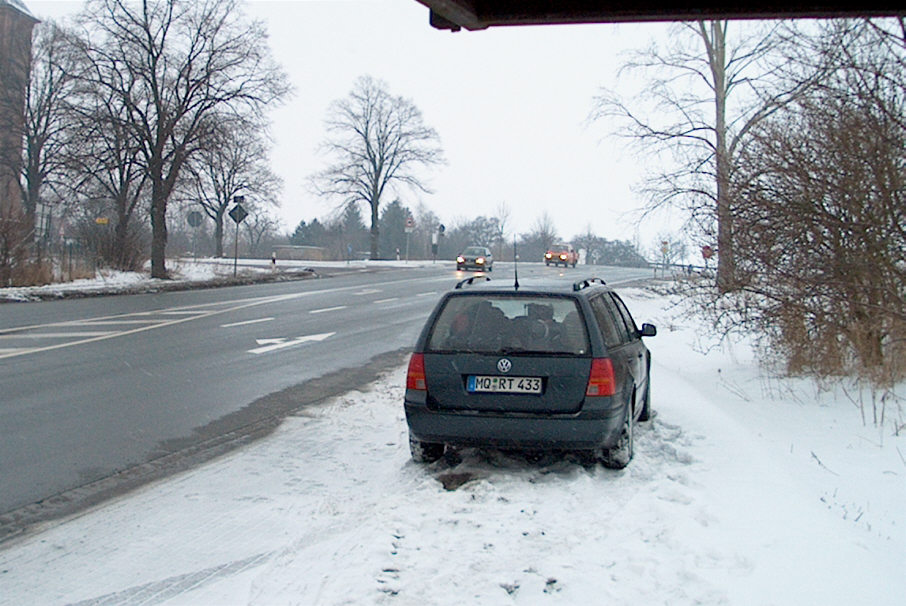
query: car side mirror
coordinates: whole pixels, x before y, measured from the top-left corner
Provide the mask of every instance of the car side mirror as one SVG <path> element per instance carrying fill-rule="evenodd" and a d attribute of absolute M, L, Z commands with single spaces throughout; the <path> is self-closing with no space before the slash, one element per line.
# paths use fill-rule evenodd
<path fill-rule="evenodd" d="M 643 323 L 643 324 L 639 333 L 641 337 L 651 337 L 656 336 L 657 330 L 655 326 L 649 323 Z"/>

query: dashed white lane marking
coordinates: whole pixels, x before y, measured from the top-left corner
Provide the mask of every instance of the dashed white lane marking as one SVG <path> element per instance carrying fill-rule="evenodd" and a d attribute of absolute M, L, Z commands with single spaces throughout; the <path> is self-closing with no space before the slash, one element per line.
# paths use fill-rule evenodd
<path fill-rule="evenodd" d="M 309 311 L 309 313 L 314 314 L 322 313 L 341 310 L 349 307 L 344 305 L 342 306 L 338 306 L 318 309 Z"/>
<path fill-rule="evenodd" d="M 266 317 L 252 320 L 230 323 L 221 325 L 221 328 L 227 328 L 246 325 L 261 323 L 271 321 L 275 318 L 272 317 Z"/>

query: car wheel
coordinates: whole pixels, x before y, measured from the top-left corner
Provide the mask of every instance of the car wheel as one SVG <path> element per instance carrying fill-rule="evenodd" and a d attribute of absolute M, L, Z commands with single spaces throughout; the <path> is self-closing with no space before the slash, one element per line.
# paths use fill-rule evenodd
<path fill-rule="evenodd" d="M 492 266 L 488 266 L 487 269 L 488 272 L 492 272 L 493 271 L 493 267 Z"/>
<path fill-rule="evenodd" d="M 462 271 L 463 269 L 464 268 L 460 265 L 457 265 L 457 271 Z"/>
<path fill-rule="evenodd" d="M 413 460 L 418 463 L 430 463 L 435 461 L 442 457 L 444 453 L 444 444 L 424 442 L 417 440 L 410 435 L 409 440 L 410 453 Z"/>
<path fill-rule="evenodd" d="M 639 421 L 642 422 L 649 421 L 651 417 L 650 400 L 650 376 L 646 378 L 644 401 L 643 400 L 639 417 Z"/>
<path fill-rule="evenodd" d="M 604 450 L 601 456 L 601 462 L 604 467 L 611 469 L 623 469 L 628 465 L 633 456 L 633 426 L 632 415 L 628 410 L 619 439 L 612 449 Z"/>

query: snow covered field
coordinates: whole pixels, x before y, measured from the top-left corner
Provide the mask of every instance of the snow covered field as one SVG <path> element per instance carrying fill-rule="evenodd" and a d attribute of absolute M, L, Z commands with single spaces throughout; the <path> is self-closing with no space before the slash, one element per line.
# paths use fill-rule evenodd
<path fill-rule="evenodd" d="M 862 423 L 858 408 L 841 393 L 820 392 L 807 380 L 781 380 L 759 371 L 747 347 L 740 344 L 703 354 L 693 348 L 701 331 L 691 319 L 673 316 L 665 298 L 643 290 L 620 290 L 638 320 L 657 323 L 660 335 L 647 341 L 653 353 L 652 386 L 655 420 L 638 426 L 636 457 L 625 471 L 611 471 L 558 457 L 534 461 L 474 450 L 463 451 L 461 463 L 420 466 L 410 462 L 402 405 L 405 368 L 399 368 L 376 383 L 288 419 L 275 434 L 234 453 L 4 545 L 0 553 L 0 604 L 586 604 L 896 605 L 906 603 L 906 437 Z M 904 415 L 890 401 L 887 416 Z"/>

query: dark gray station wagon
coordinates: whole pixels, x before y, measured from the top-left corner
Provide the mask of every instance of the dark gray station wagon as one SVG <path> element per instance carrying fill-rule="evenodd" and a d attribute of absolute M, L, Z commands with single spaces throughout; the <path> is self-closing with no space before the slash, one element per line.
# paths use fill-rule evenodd
<path fill-rule="evenodd" d="M 624 468 L 633 456 L 633 424 L 650 419 L 650 354 L 640 338 L 657 334 L 654 325 L 644 324 L 639 330 L 624 302 L 601 279 L 591 278 L 571 284 L 555 281 L 536 281 L 515 285 L 498 285 L 483 277 L 464 280 L 442 298 L 424 326 L 409 363 L 405 401 L 412 459 L 426 463 L 442 457 L 446 446 L 473 446 L 532 451 L 585 451 L 610 468 Z"/>

